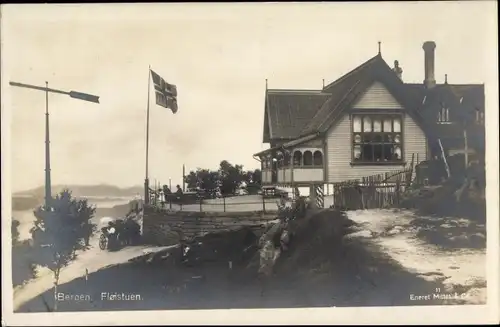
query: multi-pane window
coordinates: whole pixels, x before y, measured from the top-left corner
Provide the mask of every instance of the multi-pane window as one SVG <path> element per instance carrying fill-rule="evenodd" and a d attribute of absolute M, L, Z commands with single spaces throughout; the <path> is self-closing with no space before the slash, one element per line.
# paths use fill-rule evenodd
<path fill-rule="evenodd" d="M 353 158 L 354 162 L 364 162 L 368 163 L 381 162 L 398 162 L 402 161 L 402 147 L 403 143 L 401 115 L 390 115 L 374 114 L 370 115 L 362 114 L 357 114 L 352 116 L 352 140 Z"/>
<path fill-rule="evenodd" d="M 293 154 L 293 163 L 294 167 L 306 166 L 317 167 L 321 167 L 323 164 L 323 156 L 322 152 L 318 150 L 314 150 L 314 152 L 311 150 L 307 150 L 303 151 L 299 150 L 295 150 Z"/>
<path fill-rule="evenodd" d="M 263 159 L 261 163 L 262 163 L 262 169 L 271 169 L 271 158 L 267 157 Z"/>

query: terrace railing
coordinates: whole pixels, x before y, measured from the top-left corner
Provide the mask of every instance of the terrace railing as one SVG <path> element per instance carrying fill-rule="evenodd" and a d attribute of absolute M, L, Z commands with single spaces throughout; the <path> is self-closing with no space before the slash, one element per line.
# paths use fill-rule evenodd
<path fill-rule="evenodd" d="M 225 196 L 212 199 L 207 199 L 187 197 L 163 196 L 153 195 L 150 200 L 150 205 L 163 210 L 176 211 L 199 212 L 277 212 L 279 199 L 260 195 Z"/>

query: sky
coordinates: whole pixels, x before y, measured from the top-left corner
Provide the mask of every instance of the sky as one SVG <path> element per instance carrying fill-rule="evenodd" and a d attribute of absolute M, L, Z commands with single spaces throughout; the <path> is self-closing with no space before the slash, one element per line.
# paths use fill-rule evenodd
<path fill-rule="evenodd" d="M 403 81 L 421 83 L 424 77 L 424 61 L 423 42 L 431 40 L 437 43 L 435 75 L 439 84 L 448 73 L 448 83 L 485 83 L 487 104 L 498 109 L 497 90 L 497 30 L 496 1 L 472 1 L 468 2 L 405 2 L 308 3 L 160 4 L 3 5 L 1 21 L 2 121 L 2 140 L 10 143 L 10 164 L 1 163 L 11 178 L 12 192 L 44 185 L 45 92 L 8 86 L 9 81 L 44 86 L 46 80 L 52 88 L 90 93 L 100 96 L 100 105 L 57 94 L 49 94 L 52 184 L 111 184 L 123 187 L 144 184 L 146 112 L 148 93 L 148 66 L 169 82 L 177 85 L 179 110 L 176 114 L 154 103 L 154 94 L 151 89 L 150 116 L 149 177 L 153 181 L 181 183 L 183 163 L 188 171 L 198 167 L 216 169 L 221 159 L 243 165 L 247 169 L 256 169 L 260 164 L 251 155 L 266 148 L 262 143 L 265 85 L 268 78 L 268 88 L 318 89 L 341 76 L 377 54 L 380 40 L 383 57 L 390 66 L 397 59 L 403 70 Z"/>

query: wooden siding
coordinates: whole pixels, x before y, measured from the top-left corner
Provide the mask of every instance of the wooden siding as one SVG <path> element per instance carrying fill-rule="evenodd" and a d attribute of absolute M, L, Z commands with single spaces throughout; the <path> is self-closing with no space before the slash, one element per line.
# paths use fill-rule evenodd
<path fill-rule="evenodd" d="M 295 168 L 293 172 L 293 176 L 294 182 L 304 182 L 323 181 L 324 177 L 323 169 L 321 168 Z"/>
<path fill-rule="evenodd" d="M 292 181 L 291 178 L 291 168 L 281 168 L 279 169 L 278 170 L 278 175 L 277 173 L 279 183 L 289 183 Z"/>
<path fill-rule="evenodd" d="M 272 174 L 271 170 L 263 170 L 262 173 L 262 182 L 265 183 L 271 183 L 272 179 Z"/>
<path fill-rule="evenodd" d="M 352 108 L 357 109 L 404 109 L 401 105 L 392 95 L 385 87 L 381 82 L 374 82 L 365 92 Z"/>
<path fill-rule="evenodd" d="M 398 171 L 404 168 L 400 165 L 381 165 L 351 166 L 351 124 L 349 114 L 346 114 L 343 118 L 334 125 L 327 134 L 327 150 L 326 157 L 328 158 L 327 179 L 328 183 L 340 182 L 345 180 L 362 178 L 363 177 L 393 171 Z M 423 161 L 427 159 L 427 143 L 425 135 L 422 130 L 413 120 L 409 115 L 404 115 L 403 123 L 404 151 L 404 159 L 409 165 L 413 153 L 415 156 L 415 164 L 418 156 L 418 162 Z"/>

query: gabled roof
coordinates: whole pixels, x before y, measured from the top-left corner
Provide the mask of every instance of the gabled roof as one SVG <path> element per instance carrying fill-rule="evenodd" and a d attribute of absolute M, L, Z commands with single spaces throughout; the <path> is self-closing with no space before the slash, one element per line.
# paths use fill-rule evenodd
<path fill-rule="evenodd" d="M 362 94 L 373 82 L 378 81 L 385 85 L 394 97 L 405 107 L 416 122 L 423 126 L 423 120 L 416 109 L 417 98 L 410 93 L 406 92 L 405 85 L 397 75 L 392 70 L 382 58 L 379 54 L 324 88 L 324 91 L 331 93 L 331 97 L 324 103 L 322 107 L 305 127 L 301 132 L 301 136 L 316 133 L 325 133 Z"/>
<path fill-rule="evenodd" d="M 484 84 L 451 84 L 445 83 L 439 84 L 429 90 L 423 84 L 405 84 L 409 91 L 420 99 L 420 113 L 429 124 L 441 138 L 462 137 L 463 127 L 461 122 L 465 120 L 470 121 L 475 119 L 475 110 L 484 111 Z M 437 124 L 437 112 L 444 107 L 449 108 L 450 119 L 459 123 L 457 124 Z M 470 136 L 471 140 L 474 138 L 484 139 L 481 135 L 477 136 L 478 129 L 474 129 Z"/>
<path fill-rule="evenodd" d="M 264 128 L 264 142 L 266 142 L 266 138 L 288 140 L 296 138 L 300 136 L 300 132 L 303 128 L 312 118 L 330 95 L 319 90 L 291 90 L 269 89 L 266 90 L 265 119 L 265 124 L 268 123 L 268 131 L 269 135 L 266 135 L 266 125 Z"/>
<path fill-rule="evenodd" d="M 427 89 L 423 84 L 416 84 L 406 83 L 405 85 L 409 92 L 421 99 L 422 109 L 424 111 L 434 107 L 439 107 L 443 104 L 453 109 L 457 110 L 460 103 L 462 107 L 461 110 L 470 109 L 476 109 L 484 110 L 484 103 L 485 99 L 484 94 L 484 84 L 450 84 L 446 83 L 437 85 L 431 89 Z"/>
<path fill-rule="evenodd" d="M 277 140 L 293 140 L 315 134 L 326 133 L 334 123 L 343 116 L 346 110 L 352 106 L 372 83 L 376 81 L 380 82 L 385 86 L 398 102 L 404 106 L 407 112 L 424 131 L 431 138 L 455 135 L 447 126 L 436 124 L 437 112 L 444 104 L 452 111 L 454 116 L 473 118 L 473 111 L 477 109 L 484 110 L 484 84 L 439 84 L 429 89 L 422 84 L 404 83 L 378 54 L 343 76 L 326 86 L 321 90 L 267 90 L 266 95 L 264 131 L 264 143 L 270 139 Z"/>
<path fill-rule="evenodd" d="M 424 96 L 430 93 L 438 93 L 445 87 L 452 91 L 457 98 L 463 97 L 467 101 L 471 102 L 483 107 L 484 105 L 484 84 L 450 84 L 446 83 L 442 84 L 437 84 L 434 88 L 428 89 L 422 84 L 408 83 L 404 83 L 410 92 L 419 97 L 423 99 Z"/>

